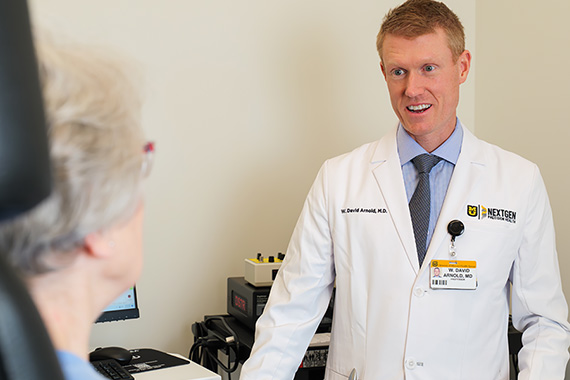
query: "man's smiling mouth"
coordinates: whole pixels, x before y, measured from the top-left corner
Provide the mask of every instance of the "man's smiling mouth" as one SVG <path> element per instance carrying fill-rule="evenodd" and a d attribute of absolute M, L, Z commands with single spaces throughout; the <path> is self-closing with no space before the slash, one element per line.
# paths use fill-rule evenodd
<path fill-rule="evenodd" d="M 430 104 L 421 104 L 419 105 L 413 105 L 406 107 L 408 110 L 414 113 L 420 113 L 424 112 L 430 108 L 431 108 L 432 105 Z"/>

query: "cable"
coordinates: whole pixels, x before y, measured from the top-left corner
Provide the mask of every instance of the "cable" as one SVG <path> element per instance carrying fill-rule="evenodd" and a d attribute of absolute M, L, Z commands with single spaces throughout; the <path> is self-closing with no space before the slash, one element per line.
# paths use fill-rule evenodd
<path fill-rule="evenodd" d="M 203 365 L 207 368 L 216 370 L 216 365 L 228 374 L 228 380 L 231 380 L 231 373 L 237 370 L 239 363 L 239 342 L 236 333 L 227 323 L 223 316 L 206 317 L 205 322 L 197 322 L 193 324 L 192 329 L 195 339 L 189 353 L 189 359 Z M 211 321 L 220 321 L 229 336 L 224 336 L 214 329 L 210 328 Z M 219 360 L 217 356 L 217 351 L 225 348 L 228 356 L 228 364 L 226 365 Z M 232 366 L 231 356 L 233 351 L 235 359 Z"/>

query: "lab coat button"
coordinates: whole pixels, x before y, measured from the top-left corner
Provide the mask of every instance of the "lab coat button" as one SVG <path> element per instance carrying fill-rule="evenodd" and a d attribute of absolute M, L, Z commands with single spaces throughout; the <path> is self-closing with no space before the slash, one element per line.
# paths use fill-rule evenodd
<path fill-rule="evenodd" d="M 419 287 L 414 289 L 414 295 L 417 297 L 423 297 L 424 295 L 424 290 L 421 288 Z"/>
<path fill-rule="evenodd" d="M 405 360 L 405 367 L 410 370 L 412 370 L 416 368 L 416 362 L 413 358 L 409 358 Z"/>

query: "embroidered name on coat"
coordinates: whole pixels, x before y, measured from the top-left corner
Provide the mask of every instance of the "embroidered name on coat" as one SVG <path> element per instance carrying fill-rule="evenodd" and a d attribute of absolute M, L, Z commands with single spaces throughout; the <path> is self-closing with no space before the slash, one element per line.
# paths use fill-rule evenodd
<path fill-rule="evenodd" d="M 341 213 L 344 214 L 358 213 L 379 214 L 387 214 L 387 209 L 383 208 L 363 208 L 358 207 L 356 208 L 345 208 L 341 209 Z"/>

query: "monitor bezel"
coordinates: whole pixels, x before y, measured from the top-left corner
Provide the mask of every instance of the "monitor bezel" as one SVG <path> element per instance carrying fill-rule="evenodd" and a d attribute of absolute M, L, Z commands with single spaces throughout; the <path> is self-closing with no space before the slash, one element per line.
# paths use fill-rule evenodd
<path fill-rule="evenodd" d="M 138 299 L 137 295 L 136 286 L 133 286 L 134 308 L 118 310 L 108 311 L 103 312 L 96 321 L 95 323 L 111 322 L 116 321 L 120 321 L 139 318 L 140 317 L 140 313 L 138 305 Z"/>

